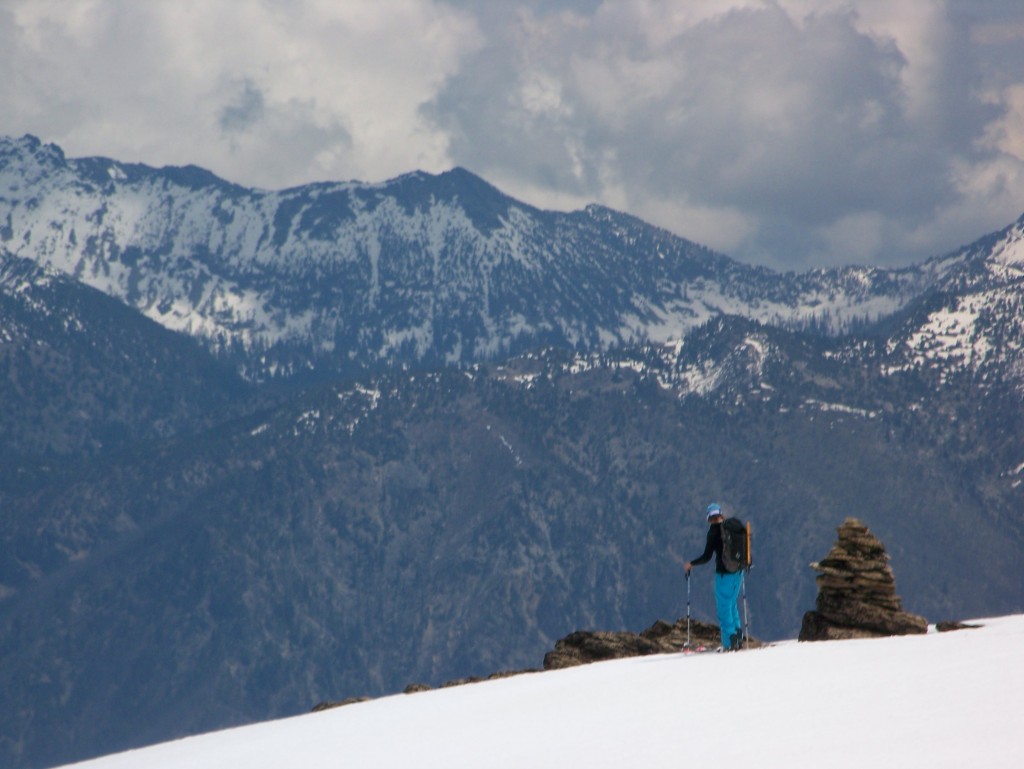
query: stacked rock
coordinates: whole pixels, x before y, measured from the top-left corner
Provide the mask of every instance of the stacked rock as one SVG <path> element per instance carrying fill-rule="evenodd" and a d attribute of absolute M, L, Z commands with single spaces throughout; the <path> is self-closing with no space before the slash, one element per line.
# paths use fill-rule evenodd
<path fill-rule="evenodd" d="M 808 641 L 890 636 L 927 632 L 927 621 L 922 617 L 904 611 L 895 588 L 895 580 L 888 562 L 889 557 L 880 541 L 857 519 L 847 518 L 838 529 L 838 540 L 824 559 L 810 566 L 817 571 L 818 593 L 815 610 L 804 614 L 799 640 Z"/>

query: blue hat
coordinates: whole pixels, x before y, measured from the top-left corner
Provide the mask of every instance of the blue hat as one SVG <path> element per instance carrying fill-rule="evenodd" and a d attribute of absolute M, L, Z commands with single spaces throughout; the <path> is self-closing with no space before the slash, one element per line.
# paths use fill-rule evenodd
<path fill-rule="evenodd" d="M 721 514 L 721 506 L 717 503 L 710 503 L 707 508 L 707 518 L 709 519 L 713 517 Z"/>

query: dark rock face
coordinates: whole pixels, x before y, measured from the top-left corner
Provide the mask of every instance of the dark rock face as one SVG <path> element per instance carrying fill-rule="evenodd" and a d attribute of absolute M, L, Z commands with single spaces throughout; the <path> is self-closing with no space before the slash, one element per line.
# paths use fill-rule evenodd
<path fill-rule="evenodd" d="M 880 541 L 857 519 L 847 518 L 838 529 L 839 538 L 824 560 L 810 565 L 818 574 L 816 580 L 818 587 L 816 610 L 805 613 L 799 637 L 800 641 L 831 640 L 913 634 L 927 632 L 927 622 L 923 617 L 903 611 L 901 602 L 896 593 L 893 573 L 888 563 L 889 557 Z"/>

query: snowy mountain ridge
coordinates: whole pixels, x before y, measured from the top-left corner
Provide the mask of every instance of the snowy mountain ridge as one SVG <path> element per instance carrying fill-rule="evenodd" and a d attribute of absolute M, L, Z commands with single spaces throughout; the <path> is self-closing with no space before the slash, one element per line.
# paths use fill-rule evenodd
<path fill-rule="evenodd" d="M 508 197 L 462 168 L 434 176 L 416 171 L 381 184 L 321 183 L 275 192 L 241 188 L 194 167 L 156 169 L 99 158 L 67 159 L 59 148 L 25 137 L 0 140 L 0 247 L 66 273 L 130 305 L 165 327 L 198 337 L 212 349 L 233 356 L 246 376 L 256 380 L 317 370 L 360 371 L 388 361 L 470 363 L 555 343 L 595 351 L 635 341 L 671 342 L 718 314 L 733 314 L 783 326 L 817 325 L 834 333 L 894 313 L 946 275 L 963 257 L 937 260 L 907 269 L 847 268 L 786 275 L 742 264 L 599 205 L 569 214 L 540 211 Z"/>
<path fill-rule="evenodd" d="M 941 370 L 940 382 L 962 372 L 968 372 L 984 381 L 1009 380 L 1021 385 L 1024 380 L 1024 229 L 1024 216 L 1011 226 L 965 249 L 960 264 L 950 272 L 937 297 L 931 301 L 897 334 L 890 339 L 888 350 L 893 359 L 887 370 L 891 372 L 932 366 Z"/>

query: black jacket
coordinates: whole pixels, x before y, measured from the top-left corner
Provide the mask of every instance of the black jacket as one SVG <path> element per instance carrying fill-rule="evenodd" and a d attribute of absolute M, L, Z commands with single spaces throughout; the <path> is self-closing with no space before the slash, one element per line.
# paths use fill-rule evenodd
<path fill-rule="evenodd" d="M 722 559 L 723 542 L 722 539 L 722 525 L 719 523 L 710 525 L 707 535 L 706 546 L 703 554 L 699 557 L 690 561 L 693 566 L 701 565 L 708 562 L 714 554 L 716 573 L 724 574 L 728 573 L 723 564 Z"/>

